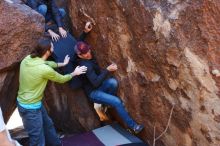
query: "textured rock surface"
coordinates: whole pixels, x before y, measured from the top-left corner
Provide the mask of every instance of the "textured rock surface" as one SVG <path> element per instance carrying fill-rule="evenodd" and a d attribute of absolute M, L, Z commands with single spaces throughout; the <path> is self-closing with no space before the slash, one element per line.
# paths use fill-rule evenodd
<path fill-rule="evenodd" d="M 25 56 L 30 53 L 38 38 L 43 34 L 44 28 L 44 19 L 34 11 L 33 11 L 28 7 L 20 3 L 20 1 L 14 1 L 14 3 L 10 3 L 11 1 L 6 2 L 1 0 L 0 3 L 0 62 L 0 105 L 2 108 L 6 122 L 8 120 L 16 105 L 15 102 L 15 98 L 17 93 L 18 85 L 18 62 Z"/>
<path fill-rule="evenodd" d="M 59 85 L 54 83 L 50 83 L 46 91 L 45 98 L 45 104 L 51 117 L 52 117 L 57 128 L 62 131 L 66 133 L 78 133 L 87 130 L 91 130 L 100 126 L 99 118 L 95 112 L 94 108 L 92 103 L 88 101 L 82 90 L 75 90 L 75 91 L 68 87 L 68 84 L 65 85 L 61 84 Z"/>
<path fill-rule="evenodd" d="M 44 20 L 42 16 L 17 0 L 13 3 L 9 3 L 12 1 L 0 1 L 0 68 L 0 105 L 3 111 L 4 115 L 5 121 L 7 121 L 14 110 L 16 106 L 16 99 L 18 87 L 18 79 L 19 63 L 26 55 L 30 54 L 36 43 L 39 38 L 43 35 L 44 29 Z M 96 114 L 91 104 L 87 100 L 85 96 L 79 91 L 75 92 L 70 89 L 67 85 L 59 85 L 50 83 L 47 89 L 45 96 L 45 104 L 52 118 L 55 122 L 56 127 L 60 130 L 71 133 L 75 132 L 80 132 L 84 130 L 90 130 L 100 125 L 100 123 Z"/>
<path fill-rule="evenodd" d="M 1 10 L 0 21 L 1 19 L 0 26 L 0 32 L 1 40 L 0 44 L 1 48 L 0 53 L 1 56 L 0 61 L 0 70 L 2 70 L 6 69 L 11 66 L 29 53 L 33 47 L 36 42 L 32 40 L 36 40 L 42 35 L 44 27 L 44 21 L 43 17 L 38 14 L 25 5 L 17 3 L 11 4 L 4 1 L 1 1 L 0 10 Z"/>
<path fill-rule="evenodd" d="M 146 141 L 152 143 L 153 131 L 154 125 L 156 128 L 156 137 L 165 129 L 172 105 L 175 105 L 169 129 L 165 135 L 155 144 L 159 146 L 216 146 L 220 145 L 220 102 L 219 95 L 220 79 L 212 76 L 209 72 L 213 69 L 220 69 L 219 63 L 220 37 L 220 2 L 217 0 L 157 0 L 86 0 L 82 1 L 74 0 L 68 0 L 69 11 L 74 32 L 79 33 L 83 28 L 85 21 L 90 20 L 96 24 L 92 32 L 88 41 L 95 49 L 102 66 L 106 66 L 113 61 L 117 63 L 119 67 L 119 71 L 115 74 L 120 81 L 120 89 L 119 94 L 125 103 L 126 107 L 131 114 L 139 123 L 143 123 L 146 127 L 144 132 L 140 136 Z M 15 101 L 18 85 L 18 62 L 31 51 L 36 41 L 42 34 L 44 26 L 42 17 L 28 7 L 21 4 L 18 0 L 13 4 L 0 0 L 0 102 L 6 121 L 15 108 Z M 50 83 L 47 89 L 45 104 L 57 127 L 66 132 L 78 132 L 84 129 L 89 130 L 99 125 L 97 118 L 91 105 L 80 92 L 73 91 L 65 85 L 57 85 Z"/>
<path fill-rule="evenodd" d="M 88 20 L 92 21 L 96 24 L 88 42 L 95 48 L 99 60 L 102 60 L 102 65 L 105 66 L 113 61 L 118 64 L 119 69 L 116 75 L 120 81 L 120 95 L 124 102 L 128 110 L 137 121 L 145 125 L 145 130 L 140 136 L 146 141 L 152 142 L 154 124 L 156 127 L 156 136 L 160 134 L 165 128 L 172 105 L 175 105 L 170 126 L 167 132 L 155 145 L 162 146 L 162 145 L 171 146 L 216 146 L 220 145 L 220 125 L 219 121 L 220 109 L 220 100 L 218 95 L 220 84 L 220 80 L 211 75 L 210 71 L 215 68 L 220 69 L 219 65 L 220 27 L 220 0 L 214 0 L 143 0 L 87 0 L 83 1 L 73 0 L 69 0 L 69 10 L 73 29 L 78 33 L 82 29 L 84 22 Z"/>

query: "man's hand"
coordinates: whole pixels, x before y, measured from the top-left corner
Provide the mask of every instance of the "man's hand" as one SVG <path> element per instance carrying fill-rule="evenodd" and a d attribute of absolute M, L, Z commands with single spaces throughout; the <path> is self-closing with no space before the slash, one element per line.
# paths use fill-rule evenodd
<path fill-rule="evenodd" d="M 114 64 L 109 65 L 107 68 L 108 71 L 113 72 L 117 70 L 118 69 L 116 64 L 112 63 Z"/>
<path fill-rule="evenodd" d="M 92 30 L 92 23 L 91 22 L 87 22 L 85 26 L 84 32 L 88 33 L 89 32 Z"/>
<path fill-rule="evenodd" d="M 69 55 L 66 55 L 64 60 L 63 63 L 57 63 L 58 67 L 62 67 L 67 65 L 68 64 L 70 59 Z"/>
<path fill-rule="evenodd" d="M 70 59 L 69 55 L 66 55 L 63 63 L 64 66 L 68 64 Z"/>
<path fill-rule="evenodd" d="M 53 41 L 58 41 L 60 37 L 59 35 L 54 32 L 50 29 L 49 28 L 48 32 L 50 35 Z"/>
<path fill-rule="evenodd" d="M 71 74 L 73 77 L 77 75 L 85 74 L 87 70 L 87 67 L 85 66 L 77 66 L 74 71 L 74 72 L 71 73 Z"/>
<path fill-rule="evenodd" d="M 63 27 L 59 27 L 59 32 L 62 37 L 65 38 L 67 37 L 67 32 L 64 28 L 63 30 Z"/>

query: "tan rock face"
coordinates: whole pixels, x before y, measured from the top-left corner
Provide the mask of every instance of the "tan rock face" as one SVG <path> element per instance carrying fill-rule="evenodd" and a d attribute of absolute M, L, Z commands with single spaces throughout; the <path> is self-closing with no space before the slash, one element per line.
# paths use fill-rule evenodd
<path fill-rule="evenodd" d="M 146 127 L 144 132 L 140 136 L 146 141 L 152 142 L 154 124 L 156 128 L 156 136 L 160 134 L 166 126 L 171 107 L 175 106 L 168 132 L 155 144 L 159 145 L 176 146 L 216 146 L 220 145 L 220 125 L 219 121 L 220 109 L 220 100 L 218 95 L 220 84 L 220 79 L 213 76 L 210 73 L 212 69 L 220 69 L 219 63 L 220 29 L 220 23 L 219 19 L 220 9 L 220 1 L 216 0 L 209 1 L 203 0 L 166 0 L 162 1 L 154 0 L 141 0 L 137 1 L 131 0 L 110 0 L 112 1 L 94 0 L 79 1 L 77 0 L 68 0 L 69 9 L 73 30 L 79 33 L 84 26 L 84 22 L 89 20 L 95 23 L 93 31 L 90 35 L 88 41 L 95 49 L 96 55 L 103 68 L 113 61 L 118 64 L 119 69 L 115 74 L 120 82 L 120 95 L 130 113 L 139 123 L 143 123 Z"/>
<path fill-rule="evenodd" d="M 220 79 L 213 76 L 210 73 L 212 69 L 220 69 L 219 63 L 220 29 L 219 25 L 220 3 L 218 0 L 197 0 L 193 1 L 187 0 L 166 0 L 162 1 L 154 0 L 141 0 L 137 1 L 131 0 L 105 0 L 88 0 L 84 1 L 72 0 L 68 0 L 69 10 L 73 29 L 77 34 L 82 30 L 85 22 L 89 20 L 96 24 L 92 32 L 89 37 L 88 42 L 94 47 L 99 61 L 103 67 L 107 66 L 109 63 L 114 62 L 118 64 L 119 69 L 115 74 L 120 82 L 120 88 L 119 95 L 125 103 L 126 107 L 136 121 L 145 125 L 145 130 L 140 136 L 151 144 L 153 140 L 153 128 L 156 127 L 156 137 L 165 129 L 172 105 L 176 105 L 175 106 L 168 132 L 155 144 L 160 146 L 164 145 L 169 146 L 216 146 L 220 145 L 220 102 L 219 95 Z M 34 11 L 22 4 L 17 0 L 13 4 L 8 0 L 0 0 L 0 102 L 6 121 L 7 121 L 15 107 L 15 99 L 17 94 L 18 84 L 18 63 L 25 56 L 30 53 L 37 40 L 42 34 L 44 30 L 44 22 L 42 17 Z M 97 116 L 94 112 L 93 108 L 81 91 L 73 91 L 66 85 L 57 85 L 50 83 L 46 92 L 45 104 L 52 118 L 54 119 L 56 127 L 67 132 L 78 132 L 84 129 L 89 130 L 99 125 Z"/>
<path fill-rule="evenodd" d="M 16 62 L 18 62 L 32 50 L 37 39 L 43 34 L 44 26 L 44 21 L 43 17 L 36 12 L 32 10 L 27 6 L 23 4 L 16 3 L 12 3 L 12 4 L 3 0 L 0 4 L 0 9 L 1 13 L 0 18 L 1 22 L 0 23 L 0 33 L 1 37 L 0 46 L 1 46 L 0 50 L 0 69 L 2 70 L 7 68 L 11 66 Z"/>
<path fill-rule="evenodd" d="M 3 111 L 5 120 L 7 122 L 9 118 L 16 106 L 16 100 L 18 87 L 19 63 L 22 59 L 32 51 L 38 39 L 43 36 L 44 30 L 44 21 L 43 17 L 33 10 L 27 6 L 23 4 L 18 0 L 1 0 L 0 3 L 0 71 L 0 105 Z M 50 83 L 45 94 L 45 104 L 48 111 L 54 122 L 56 127 L 60 130 L 71 133 L 94 129 L 94 128 L 99 126 L 100 123 L 91 103 L 90 103 L 82 92 L 83 91 L 74 91 L 67 86 L 69 85 L 59 85 Z"/>
<path fill-rule="evenodd" d="M 32 51 L 35 44 L 39 37 L 42 36 L 44 29 L 44 18 L 28 7 L 24 5 L 19 1 L 9 1 L 1 0 L 0 3 L 0 62 L 0 105 L 4 113 L 5 121 L 7 121 L 12 113 L 16 106 L 16 99 L 18 87 L 18 76 L 19 62 L 27 55 Z"/>

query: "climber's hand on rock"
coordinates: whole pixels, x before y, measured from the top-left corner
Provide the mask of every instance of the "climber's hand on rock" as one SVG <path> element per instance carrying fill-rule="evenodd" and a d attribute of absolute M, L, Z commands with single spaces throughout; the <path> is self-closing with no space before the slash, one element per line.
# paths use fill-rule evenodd
<path fill-rule="evenodd" d="M 107 70 L 111 72 L 116 71 L 118 69 L 116 64 L 114 63 L 113 63 L 107 67 Z"/>
<path fill-rule="evenodd" d="M 214 69 L 213 71 L 212 69 L 212 74 L 216 76 L 217 77 L 219 77 L 220 75 L 220 71 L 218 69 Z"/>
<path fill-rule="evenodd" d="M 88 33 L 89 32 L 92 30 L 92 23 L 91 22 L 87 22 L 85 26 L 84 32 Z"/>
<path fill-rule="evenodd" d="M 48 32 L 50 35 L 53 41 L 58 41 L 60 37 L 60 36 L 51 30 L 49 28 Z"/>
<path fill-rule="evenodd" d="M 62 37 L 65 38 L 67 37 L 67 32 L 64 28 L 63 30 L 63 27 L 59 27 L 59 32 Z"/>

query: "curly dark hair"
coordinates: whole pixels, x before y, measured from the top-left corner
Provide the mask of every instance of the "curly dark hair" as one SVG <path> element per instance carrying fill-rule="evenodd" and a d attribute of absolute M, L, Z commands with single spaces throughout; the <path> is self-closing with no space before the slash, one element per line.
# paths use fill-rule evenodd
<path fill-rule="evenodd" d="M 32 51 L 31 56 L 33 58 L 37 57 L 41 57 L 48 51 L 50 51 L 51 45 L 51 40 L 48 38 L 43 38 L 39 39 L 37 44 L 34 50 Z"/>

